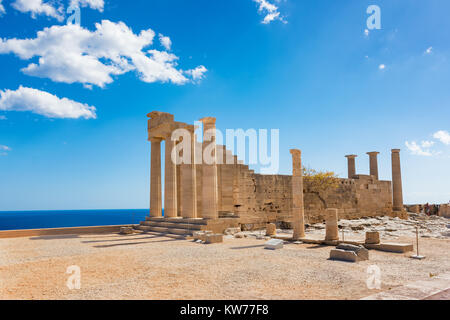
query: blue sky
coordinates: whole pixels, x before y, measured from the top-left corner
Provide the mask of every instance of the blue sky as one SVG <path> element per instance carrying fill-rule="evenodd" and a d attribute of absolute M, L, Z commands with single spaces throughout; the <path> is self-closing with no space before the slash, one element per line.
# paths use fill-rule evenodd
<path fill-rule="evenodd" d="M 150 145 L 146 140 L 146 114 L 154 109 L 175 114 L 176 120 L 191 123 L 205 116 L 217 116 L 217 127 L 224 130 L 228 128 L 280 129 L 280 174 L 291 173 L 290 148 L 302 148 L 304 164 L 317 169 L 332 170 L 345 178 L 347 172 L 345 154 L 357 154 L 357 173 L 367 174 L 369 163 L 366 151 L 379 151 L 380 179 L 391 180 L 390 149 L 400 147 L 405 202 L 448 202 L 450 198 L 450 107 L 450 39 L 449 2 L 441 0 L 364 1 L 306 0 L 265 1 L 241 0 L 154 0 L 148 1 L 80 0 L 81 26 L 66 26 L 68 0 L 43 2 L 39 8 L 27 6 L 27 0 L 2 0 L 0 10 L 0 205 L 0 210 L 147 208 L 149 203 Z M 366 31 L 367 7 L 374 4 L 381 8 L 381 29 Z"/>

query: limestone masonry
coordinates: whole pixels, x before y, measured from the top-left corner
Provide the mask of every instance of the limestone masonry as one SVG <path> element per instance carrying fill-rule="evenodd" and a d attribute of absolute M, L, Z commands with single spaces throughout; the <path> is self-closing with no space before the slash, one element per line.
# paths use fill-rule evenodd
<path fill-rule="evenodd" d="M 404 214 L 399 149 L 392 149 L 392 170 L 393 182 L 378 180 L 378 152 L 369 152 L 370 175 L 356 174 L 355 155 L 347 155 L 348 163 L 348 179 L 338 179 L 338 186 L 326 192 L 315 193 L 307 192 L 308 184 L 303 182 L 301 166 L 301 150 L 291 150 L 293 162 L 293 175 L 258 175 L 222 145 L 216 145 L 214 136 L 216 118 L 202 118 L 204 136 L 213 132 L 211 139 L 206 138 L 203 143 L 197 142 L 194 125 L 174 121 L 174 115 L 155 111 L 148 114 L 148 139 L 151 143 L 150 216 L 141 225 L 145 230 L 156 231 L 166 231 L 171 228 L 195 228 L 195 230 L 211 230 L 215 232 L 223 232 L 224 228 L 240 226 L 244 229 L 265 228 L 267 223 L 288 224 L 294 228 L 294 237 L 304 237 L 304 224 L 324 221 L 328 215 L 337 213 L 339 219 L 354 219 L 367 216 L 400 216 Z M 162 202 L 161 143 L 164 139 L 166 150 L 172 150 L 183 138 L 173 142 L 172 132 L 177 129 L 187 129 L 193 142 L 189 157 L 193 160 L 188 164 L 177 164 L 172 161 L 170 152 L 165 152 L 165 178 L 164 217 L 162 219 Z M 216 160 L 224 160 L 200 164 L 196 160 L 202 157 L 202 152 L 206 147 Z"/>

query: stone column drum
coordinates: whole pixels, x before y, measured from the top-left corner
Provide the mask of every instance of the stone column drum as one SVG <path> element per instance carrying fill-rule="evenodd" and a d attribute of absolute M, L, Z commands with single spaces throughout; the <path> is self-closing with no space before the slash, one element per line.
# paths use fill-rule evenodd
<path fill-rule="evenodd" d="M 217 164 L 216 142 L 215 131 L 216 127 L 215 126 L 216 119 L 212 117 L 207 117 L 199 120 L 203 123 L 203 136 L 202 171 L 202 218 L 207 219 L 218 219 L 218 197 Z M 205 138 L 208 131 L 212 133 L 212 137 Z M 205 158 L 205 153 L 207 154 Z"/>
<path fill-rule="evenodd" d="M 301 151 L 297 149 L 293 149 L 289 151 L 292 155 L 293 166 L 292 187 L 292 193 L 293 201 L 292 206 L 293 228 L 294 230 L 293 235 L 293 239 L 297 240 L 301 239 L 305 237 L 304 216 L 303 189 L 303 175 L 301 157 Z"/>
<path fill-rule="evenodd" d="M 330 241 L 339 240 L 338 223 L 338 211 L 337 209 L 329 208 L 330 209 L 326 209 L 326 234 L 325 241 Z"/>
<path fill-rule="evenodd" d="M 344 156 L 348 159 L 348 179 L 352 179 L 356 174 L 356 169 L 355 158 L 358 156 L 356 155 L 346 155 L 348 156 Z"/>
<path fill-rule="evenodd" d="M 379 152 L 368 152 L 370 164 L 370 175 L 375 176 L 375 177 L 378 181 L 379 178 L 378 169 L 378 159 L 377 159 Z"/>
<path fill-rule="evenodd" d="M 402 184 L 401 172 L 400 157 L 400 149 L 392 149 L 392 178 L 393 200 L 393 211 L 403 211 L 403 205 Z"/>
<path fill-rule="evenodd" d="M 170 134 L 165 140 L 165 187 L 164 210 L 164 218 L 172 218 L 177 217 L 177 171 L 176 164 L 172 160 L 171 154 L 175 146 L 175 142 L 171 138 Z"/>
<path fill-rule="evenodd" d="M 150 195 L 150 217 L 162 217 L 162 200 L 161 195 L 162 191 L 161 182 L 161 143 L 162 139 L 158 138 L 151 138 L 151 172 Z"/>
<path fill-rule="evenodd" d="M 194 162 L 196 139 L 195 140 L 194 127 L 192 126 L 185 128 L 189 131 L 190 137 L 189 141 L 184 141 L 184 147 L 190 147 L 190 163 L 183 163 L 180 165 L 181 185 L 180 191 L 181 193 L 181 216 L 184 218 L 197 218 L 197 203 L 196 166 Z"/>

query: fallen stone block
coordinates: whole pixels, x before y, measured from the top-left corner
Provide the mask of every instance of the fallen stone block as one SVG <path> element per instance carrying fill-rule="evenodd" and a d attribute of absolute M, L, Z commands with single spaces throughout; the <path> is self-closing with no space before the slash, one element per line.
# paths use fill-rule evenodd
<path fill-rule="evenodd" d="M 265 249 L 275 250 L 283 248 L 284 242 L 283 240 L 275 239 L 271 239 L 265 243 Z"/>
<path fill-rule="evenodd" d="M 237 233 L 233 236 L 236 238 L 244 238 L 244 234 L 240 232 L 241 233 Z"/>
<path fill-rule="evenodd" d="M 209 233 L 210 234 L 212 233 L 208 231 L 197 231 L 193 233 L 193 235 L 194 241 L 199 240 L 203 241 L 204 242 L 206 241 L 206 237 Z"/>
<path fill-rule="evenodd" d="M 414 247 L 413 244 L 409 244 L 391 243 L 382 243 L 378 244 L 365 244 L 364 246 L 368 249 L 373 249 L 383 251 L 398 253 L 404 253 L 409 251 L 413 251 Z"/>
<path fill-rule="evenodd" d="M 366 244 L 379 244 L 380 242 L 380 237 L 379 232 L 375 231 L 368 231 L 370 232 L 366 232 L 366 236 L 365 241 Z"/>
<path fill-rule="evenodd" d="M 237 233 L 241 232 L 241 228 L 237 227 L 235 228 L 229 228 L 225 229 L 224 234 L 227 235 L 235 235 Z"/>
<path fill-rule="evenodd" d="M 206 244 L 221 243 L 223 242 L 223 234 L 206 234 L 206 240 L 205 242 Z"/>
<path fill-rule="evenodd" d="M 330 259 L 333 260 L 339 260 L 351 262 L 356 262 L 358 261 L 358 257 L 356 253 L 354 251 L 350 251 L 339 249 L 332 249 L 330 252 Z"/>
<path fill-rule="evenodd" d="M 276 225 L 272 223 L 268 223 L 270 224 L 267 224 L 266 229 L 266 236 L 272 236 L 276 235 Z"/>
<path fill-rule="evenodd" d="M 131 227 L 121 227 L 120 230 L 120 234 L 126 235 L 129 234 L 133 234 L 134 232 L 133 228 Z"/>
<path fill-rule="evenodd" d="M 349 251 L 354 251 L 357 256 L 359 261 L 368 260 L 369 260 L 369 251 L 365 248 L 361 246 L 349 244 L 341 244 L 336 247 L 336 249 L 337 249 Z"/>

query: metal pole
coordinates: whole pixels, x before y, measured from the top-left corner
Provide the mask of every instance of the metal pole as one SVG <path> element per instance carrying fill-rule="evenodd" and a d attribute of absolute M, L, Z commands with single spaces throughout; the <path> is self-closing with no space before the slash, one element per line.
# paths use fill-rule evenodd
<path fill-rule="evenodd" d="M 419 256 L 419 227 L 420 226 L 416 225 L 416 242 L 417 252 L 417 256 Z"/>

